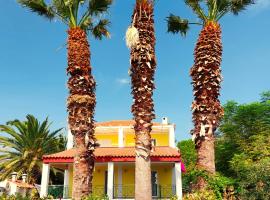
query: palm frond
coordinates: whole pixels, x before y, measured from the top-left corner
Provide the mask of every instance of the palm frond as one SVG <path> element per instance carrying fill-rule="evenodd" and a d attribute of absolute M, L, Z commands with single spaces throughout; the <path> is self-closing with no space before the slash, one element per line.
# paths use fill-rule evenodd
<path fill-rule="evenodd" d="M 231 0 L 231 12 L 236 15 L 240 14 L 238 13 L 246 9 L 247 7 L 247 6 L 251 5 L 255 3 L 254 0 Z"/>
<path fill-rule="evenodd" d="M 42 156 L 45 154 L 49 154 L 57 152 L 64 150 L 65 145 L 66 141 L 62 135 L 60 136 L 57 134 L 63 129 L 59 129 L 51 132 L 49 129 L 50 124 L 47 117 L 44 122 L 40 122 L 32 115 L 27 115 L 26 121 L 22 121 L 16 120 L 10 121 L 5 125 L 0 125 L 0 132 L 4 132 L 8 136 L 0 136 L 0 179 L 7 177 L 11 172 L 15 171 L 20 173 L 23 172 L 27 172 L 34 180 L 36 176 L 41 171 L 36 171 L 42 163 Z"/>
<path fill-rule="evenodd" d="M 232 0 L 224 0 L 220 1 L 221 0 L 217 1 L 217 7 L 219 14 L 221 12 L 228 11 L 230 7 L 230 1 Z"/>
<path fill-rule="evenodd" d="M 201 20 L 205 20 L 206 18 L 206 16 L 201 6 L 200 7 L 200 2 L 202 2 L 202 0 L 185 0 L 186 5 L 188 5 L 193 11 Z"/>
<path fill-rule="evenodd" d="M 53 6 L 57 13 L 63 17 L 64 19 L 68 19 L 70 16 L 69 7 L 66 5 L 65 0 L 53 0 Z"/>
<path fill-rule="evenodd" d="M 45 17 L 49 19 L 50 20 L 54 18 L 55 16 L 53 11 L 51 7 L 46 4 L 44 0 L 17 0 L 19 4 L 20 4 L 24 7 L 26 7 L 32 11 L 32 12 L 36 12 L 37 14 Z"/>
<path fill-rule="evenodd" d="M 79 24 L 79 27 L 84 30 L 86 31 L 94 29 L 93 28 L 93 23 L 90 17 L 89 16 L 87 17 L 82 18 Z"/>
<path fill-rule="evenodd" d="M 168 29 L 167 31 L 172 33 L 175 34 L 179 33 L 183 36 L 185 36 L 189 28 L 189 23 L 187 19 L 183 19 L 178 16 L 176 16 L 172 14 L 171 13 L 169 17 L 167 17 L 167 23 Z"/>
<path fill-rule="evenodd" d="M 110 25 L 110 21 L 107 19 L 101 19 L 92 29 L 91 31 L 94 37 L 97 39 L 101 40 L 103 36 L 107 37 L 108 39 L 110 36 L 110 34 L 108 30 L 108 26 Z"/>
<path fill-rule="evenodd" d="M 90 0 L 89 3 L 89 11 L 90 15 L 98 15 L 107 11 L 112 3 L 112 0 Z"/>

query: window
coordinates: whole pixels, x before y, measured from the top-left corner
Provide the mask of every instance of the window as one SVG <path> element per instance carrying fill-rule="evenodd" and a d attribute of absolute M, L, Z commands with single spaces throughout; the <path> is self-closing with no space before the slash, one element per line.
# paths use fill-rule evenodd
<path fill-rule="evenodd" d="M 156 145 L 156 139 L 151 139 L 152 146 L 155 147 Z"/>
<path fill-rule="evenodd" d="M 157 173 L 156 171 L 152 171 L 151 174 L 152 191 L 152 195 L 153 197 L 157 197 L 158 195 L 158 182 Z"/>

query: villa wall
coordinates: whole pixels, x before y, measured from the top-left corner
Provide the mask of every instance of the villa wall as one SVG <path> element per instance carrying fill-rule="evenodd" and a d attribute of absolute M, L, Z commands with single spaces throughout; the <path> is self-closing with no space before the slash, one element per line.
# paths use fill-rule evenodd
<path fill-rule="evenodd" d="M 100 133 L 95 135 L 98 141 L 110 141 L 110 145 L 107 146 L 114 147 L 118 147 L 118 132 L 115 133 L 111 133 L 107 134 L 109 133 L 100 134 Z"/>
<path fill-rule="evenodd" d="M 157 173 L 158 181 L 158 185 L 159 185 L 165 188 L 171 186 L 172 184 L 172 176 L 173 166 L 172 164 L 164 163 L 153 163 L 151 169 L 152 171 L 156 171 Z M 123 163 L 122 165 L 121 163 L 122 173 L 122 181 L 123 191 L 122 193 L 124 196 L 126 191 L 127 193 L 127 189 L 124 189 L 125 187 L 129 189 L 129 191 L 135 189 L 131 187 L 134 187 L 135 181 L 135 168 L 134 163 Z M 95 168 L 93 180 L 93 186 L 94 190 L 93 192 L 99 195 L 103 194 L 105 185 L 105 173 L 107 170 L 107 165 L 96 165 Z M 119 167 L 117 163 L 115 163 L 114 170 L 114 185 L 117 186 L 119 185 L 118 178 L 118 169 Z M 69 195 L 73 194 L 72 193 L 72 184 L 73 174 L 73 170 L 74 169 L 70 170 L 69 185 Z"/>
<path fill-rule="evenodd" d="M 169 146 L 169 134 L 167 133 L 152 133 L 151 136 L 152 139 L 156 139 L 156 146 Z M 128 147 L 133 146 L 135 146 L 135 142 L 134 139 L 135 135 L 131 133 L 129 134 L 125 134 L 124 137 L 124 146 Z"/>

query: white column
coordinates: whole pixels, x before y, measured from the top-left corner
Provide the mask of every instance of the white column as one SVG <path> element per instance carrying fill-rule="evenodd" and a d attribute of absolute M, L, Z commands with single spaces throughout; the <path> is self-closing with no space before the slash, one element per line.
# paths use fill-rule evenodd
<path fill-rule="evenodd" d="M 118 130 L 118 146 L 120 147 L 124 147 L 124 134 L 123 127 L 120 127 Z"/>
<path fill-rule="evenodd" d="M 107 185 L 107 194 L 109 199 L 112 200 L 113 198 L 113 192 L 114 176 L 114 164 L 113 162 L 109 162 L 108 165 L 108 170 L 107 168 L 108 172 Z"/>
<path fill-rule="evenodd" d="M 182 179 L 181 172 L 182 174 L 181 169 L 181 163 L 179 162 L 177 163 L 175 163 L 175 178 L 176 186 L 175 184 L 176 188 L 176 195 L 178 198 L 178 200 L 182 200 Z"/>
<path fill-rule="evenodd" d="M 63 194 L 64 198 L 68 197 L 68 196 L 69 188 L 68 190 L 69 184 L 69 178 L 70 172 L 69 174 L 70 166 L 71 165 L 68 165 L 68 169 L 65 170 L 64 175 L 64 183 Z"/>
<path fill-rule="evenodd" d="M 122 166 L 123 165 L 119 164 L 118 169 L 118 197 L 122 197 Z"/>
<path fill-rule="evenodd" d="M 174 125 L 170 125 L 169 130 L 169 146 L 173 148 L 177 147 L 175 145 L 175 129 Z"/>
<path fill-rule="evenodd" d="M 9 195 L 15 195 L 17 192 L 17 186 L 16 182 L 10 182 L 10 188 Z"/>
<path fill-rule="evenodd" d="M 42 177 L 41 182 L 40 197 L 46 197 L 48 194 L 48 190 L 49 178 L 50 166 L 49 164 L 45 164 L 44 162 L 42 169 Z"/>
<path fill-rule="evenodd" d="M 70 129 L 68 128 L 67 144 L 67 149 L 69 149 L 73 148 L 73 136 Z"/>

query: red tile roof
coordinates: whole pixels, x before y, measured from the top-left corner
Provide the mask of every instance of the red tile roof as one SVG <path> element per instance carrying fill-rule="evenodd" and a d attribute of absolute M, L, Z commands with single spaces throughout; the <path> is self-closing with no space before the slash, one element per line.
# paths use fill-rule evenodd
<path fill-rule="evenodd" d="M 101 122 L 97 122 L 96 125 L 97 127 L 104 126 L 133 126 L 135 122 L 134 120 L 113 120 L 111 121 Z M 156 126 L 162 125 L 162 124 L 157 122 L 153 122 L 153 125 Z"/>
<path fill-rule="evenodd" d="M 121 148 L 115 147 L 99 147 L 94 151 L 95 157 L 97 162 L 105 162 L 109 160 L 118 162 L 125 161 L 134 161 L 135 157 L 135 148 L 133 147 L 125 147 Z M 180 163 L 180 154 L 178 150 L 174 148 L 168 147 L 155 147 L 155 152 L 154 150 L 151 154 L 151 159 L 157 161 L 179 161 Z M 43 157 L 43 161 L 47 163 L 53 162 L 57 163 L 58 161 L 61 162 L 73 162 L 73 159 L 76 152 L 76 149 L 73 148 L 65 151 L 49 155 L 44 155 Z"/>

